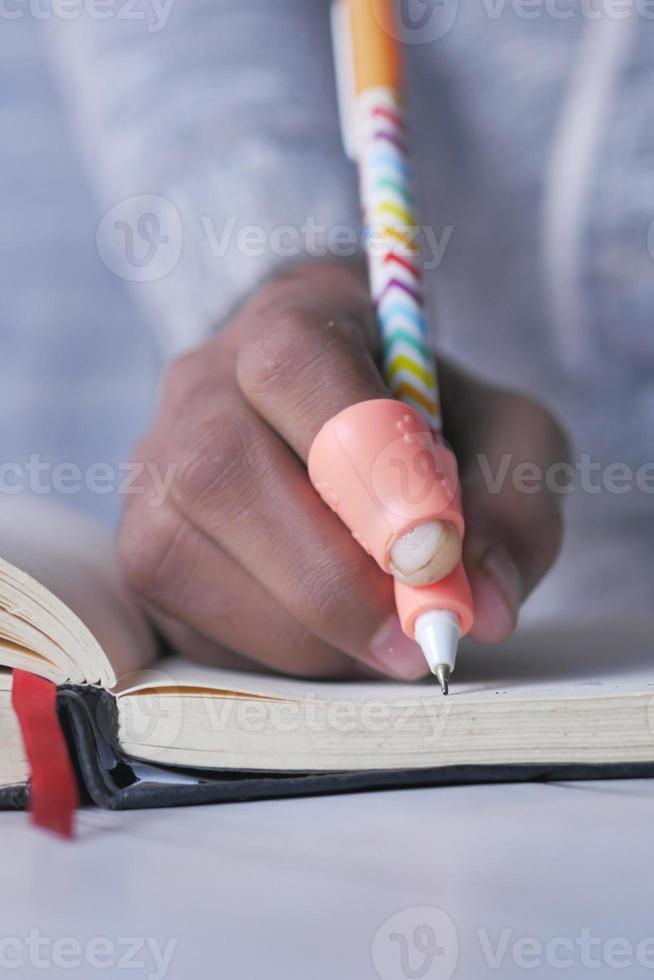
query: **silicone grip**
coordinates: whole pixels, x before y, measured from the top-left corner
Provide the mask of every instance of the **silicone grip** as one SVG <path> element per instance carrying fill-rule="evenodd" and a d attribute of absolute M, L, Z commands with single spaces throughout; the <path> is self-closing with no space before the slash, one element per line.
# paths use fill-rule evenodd
<path fill-rule="evenodd" d="M 385 572 L 390 573 L 390 553 L 395 541 L 418 524 L 430 520 L 450 521 L 463 539 L 464 531 L 456 458 L 443 443 L 436 440 L 424 419 L 415 409 L 391 399 L 363 402 L 346 409 L 324 425 L 311 447 L 308 464 L 310 479 L 326 504 L 338 515 L 357 541 L 377 562 Z M 417 616 L 431 609 L 449 609 L 459 616 L 462 634 L 469 632 L 473 623 L 472 597 L 464 569 L 461 563 L 449 576 L 432 586 L 414 588 L 396 583 L 396 595 L 398 610 L 404 631 L 413 638 Z"/>
<path fill-rule="evenodd" d="M 404 633 L 411 638 L 415 638 L 416 621 L 421 614 L 431 611 L 441 609 L 456 613 L 459 619 L 461 636 L 468 635 L 474 623 L 473 598 L 463 563 L 459 563 L 451 574 L 433 585 L 418 588 L 407 586 L 395 580 L 395 595 L 397 610 Z"/>
<path fill-rule="evenodd" d="M 444 444 L 436 442 L 426 423 L 418 412 L 396 400 L 375 400 L 354 405 L 327 422 L 317 436 L 310 450 L 308 465 L 310 480 L 327 505 L 342 519 L 355 538 L 386 572 L 390 572 L 390 553 L 394 542 L 417 524 L 432 519 L 452 522 L 463 538 L 464 526 L 458 486 L 457 464 L 454 455 Z"/>

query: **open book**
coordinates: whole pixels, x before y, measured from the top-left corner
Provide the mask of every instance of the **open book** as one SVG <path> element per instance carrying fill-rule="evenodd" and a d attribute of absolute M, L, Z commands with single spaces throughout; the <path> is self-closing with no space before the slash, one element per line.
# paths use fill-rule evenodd
<path fill-rule="evenodd" d="M 410 685 L 390 682 L 342 683 L 294 680 L 260 673 L 241 673 L 199 666 L 176 658 L 157 659 L 156 639 L 121 583 L 113 561 L 111 539 L 98 528 L 55 508 L 2 504 L 0 516 L 0 803 L 20 805 L 29 776 L 18 725 L 11 706 L 12 668 L 34 673 L 58 684 L 58 707 L 79 776 L 93 801 L 107 807 L 151 806 L 392 786 L 514 779 L 654 774 L 654 667 L 651 629 L 595 626 L 521 637 L 499 650 L 463 649 L 449 699 L 443 698 L 433 681 Z"/>

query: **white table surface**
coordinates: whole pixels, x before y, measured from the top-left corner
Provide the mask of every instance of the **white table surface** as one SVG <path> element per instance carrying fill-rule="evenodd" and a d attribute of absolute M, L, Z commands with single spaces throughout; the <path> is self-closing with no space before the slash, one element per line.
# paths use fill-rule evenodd
<path fill-rule="evenodd" d="M 448 788 L 117 814 L 88 810 L 81 812 L 77 842 L 62 842 L 30 827 L 23 814 L 2 814 L 2 893 L 0 899 L 0 932 L 13 943 L 0 949 L 6 960 L 22 958 L 20 977 L 73 976 L 200 978 L 275 978 L 383 980 L 542 976 L 645 977 L 654 975 L 654 901 L 654 780 L 617 782 Z M 86 944 L 104 936 L 114 945 L 101 950 L 106 967 L 100 971 Z M 430 934 L 414 931 L 425 925 L 432 927 L 439 952 L 432 956 L 416 949 Z M 140 941 L 136 968 L 120 962 L 131 938 Z M 158 967 L 152 949 L 173 951 L 168 967 Z M 403 968 L 400 954 L 403 944 L 410 955 Z M 54 943 L 71 938 L 79 947 Z"/>

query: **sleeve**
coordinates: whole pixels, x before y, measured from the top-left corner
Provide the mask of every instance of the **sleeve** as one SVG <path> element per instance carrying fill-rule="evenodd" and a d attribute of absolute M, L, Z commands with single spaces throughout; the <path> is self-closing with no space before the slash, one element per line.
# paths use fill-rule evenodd
<path fill-rule="evenodd" d="M 200 343 L 256 285 L 279 268 L 304 256 L 353 255 L 360 250 L 360 230 L 355 171 L 341 147 L 332 63 L 327 0 L 106 0 L 84 5 L 75 20 L 50 20 L 48 39 L 57 76 L 61 82 L 77 141 L 103 209 L 96 240 L 98 255 L 113 273 L 130 282 L 151 318 L 167 357 Z"/>

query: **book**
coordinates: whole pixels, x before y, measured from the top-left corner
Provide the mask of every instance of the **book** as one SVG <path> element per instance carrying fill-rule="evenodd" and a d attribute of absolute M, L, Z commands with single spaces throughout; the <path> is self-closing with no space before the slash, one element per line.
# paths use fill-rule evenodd
<path fill-rule="evenodd" d="M 411 685 L 381 680 L 359 683 L 293 679 L 260 672 L 239 672 L 195 664 L 170 654 L 162 658 L 154 632 L 119 577 L 110 536 L 87 520 L 50 506 L 4 504 L 0 511 L 0 771 L 0 806 L 25 806 L 30 774 L 12 701 L 12 670 L 35 674 L 56 685 L 58 713 L 83 794 L 102 807 L 117 808 L 161 806 L 369 789 L 485 781 L 654 775 L 654 670 L 650 624 L 608 624 L 527 631 L 499 649 L 464 648 L 450 697 L 444 699 L 433 679 Z"/>

